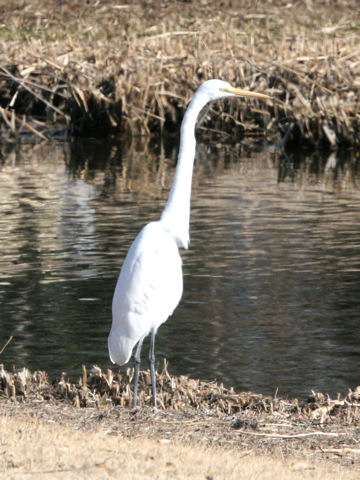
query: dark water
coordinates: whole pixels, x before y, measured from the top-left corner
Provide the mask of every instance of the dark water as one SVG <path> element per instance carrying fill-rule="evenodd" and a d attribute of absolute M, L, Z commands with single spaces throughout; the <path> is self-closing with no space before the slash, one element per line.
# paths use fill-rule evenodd
<path fill-rule="evenodd" d="M 209 380 L 216 379 L 237 388 L 272 394 L 278 387 L 280 395 L 307 395 L 311 389 L 343 393 L 360 382 L 360 161 L 355 156 L 344 159 L 335 158 L 279 159 L 274 151 L 267 150 L 247 154 L 244 147 L 200 146 L 193 188 L 190 251 L 183 252 L 184 272 L 184 296 L 173 317 L 159 329 L 157 340 L 158 365 L 166 356 L 171 373 L 185 374 Z M 115 145 L 94 142 L 86 144 L 51 144 L 2 147 L 0 159 L 0 349 L 11 334 L 15 337 L 0 357 L 7 369 L 26 366 L 32 369 L 46 369 L 54 376 L 64 371 L 71 375 L 79 375 L 82 364 L 109 367 L 106 339 L 111 323 L 111 300 L 121 263 L 132 240 L 143 225 L 159 216 L 172 180 L 176 151 L 160 149 L 153 155 L 145 145 L 137 143 L 124 152 Z"/>

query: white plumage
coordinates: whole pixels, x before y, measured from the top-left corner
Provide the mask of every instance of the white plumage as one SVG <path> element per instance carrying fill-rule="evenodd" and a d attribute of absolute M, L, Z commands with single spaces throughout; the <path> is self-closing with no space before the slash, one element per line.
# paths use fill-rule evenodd
<path fill-rule="evenodd" d="M 158 328 L 173 312 L 180 300 L 183 288 L 182 275 L 182 263 L 178 248 L 188 248 L 191 187 L 193 167 L 196 147 L 195 132 L 196 121 L 199 113 L 208 102 L 222 97 L 237 96 L 252 96 L 262 98 L 269 98 L 268 96 L 231 87 L 229 83 L 219 80 L 210 80 L 203 83 L 196 92 L 185 113 L 181 127 L 179 157 L 174 179 L 167 203 L 160 219 L 145 226 L 138 235 L 129 250 L 120 273 L 114 294 L 112 308 L 112 326 L 108 339 L 109 354 L 111 361 L 120 365 L 127 363 L 136 344 L 134 391 L 133 405 L 136 407 L 141 347 L 145 337 L 151 332 L 150 360 L 153 400 L 156 407 L 155 355 L 154 351 L 155 335 Z"/>
<path fill-rule="evenodd" d="M 109 337 L 109 351 L 112 362 L 121 365 L 128 362 L 134 347 L 140 339 L 148 335 L 153 328 L 156 332 L 158 328 L 171 315 L 181 299 L 183 287 L 182 270 L 182 263 L 177 245 L 173 238 L 163 227 L 160 221 L 149 224 L 143 228 L 134 241 L 127 255 L 115 289 L 112 308 L 114 321 Z"/>

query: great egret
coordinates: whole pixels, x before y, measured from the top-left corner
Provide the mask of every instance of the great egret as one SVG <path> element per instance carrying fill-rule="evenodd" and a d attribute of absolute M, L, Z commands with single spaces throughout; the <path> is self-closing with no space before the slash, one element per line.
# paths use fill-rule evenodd
<path fill-rule="evenodd" d="M 133 406 L 137 405 L 138 382 L 141 348 L 145 337 L 151 332 L 151 339 L 149 355 L 153 401 L 156 408 L 156 399 L 155 355 L 154 351 L 156 330 L 171 315 L 181 299 L 183 289 L 182 262 L 178 248 L 188 249 L 191 187 L 196 144 L 195 135 L 195 126 L 198 115 L 204 106 L 210 101 L 224 97 L 243 96 L 250 96 L 267 99 L 267 95 L 232 87 L 229 83 L 219 80 L 207 80 L 199 87 L 186 110 L 181 127 L 179 156 L 174 179 L 167 203 L 160 219 L 150 223 L 142 229 L 131 246 L 124 261 L 115 289 L 112 306 L 112 326 L 108 339 L 109 356 L 112 362 L 121 365 L 127 363 L 136 344 Z"/>

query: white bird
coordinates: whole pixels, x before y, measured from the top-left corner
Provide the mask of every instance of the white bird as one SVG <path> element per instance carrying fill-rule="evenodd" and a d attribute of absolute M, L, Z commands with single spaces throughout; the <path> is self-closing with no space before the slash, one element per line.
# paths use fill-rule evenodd
<path fill-rule="evenodd" d="M 114 293 L 112 307 L 112 326 L 108 339 L 108 348 L 111 361 L 119 365 L 127 364 L 136 343 L 133 406 L 137 405 L 139 368 L 141 348 L 144 338 L 151 332 L 151 339 L 149 355 L 153 401 L 156 408 L 155 354 L 154 350 L 156 330 L 171 315 L 181 299 L 183 289 L 182 262 L 179 252 L 179 248 L 187 249 L 189 244 L 189 227 L 192 174 L 196 148 L 195 129 L 197 117 L 204 106 L 210 101 L 224 97 L 243 96 L 250 96 L 267 99 L 266 95 L 234 88 L 229 83 L 219 80 L 208 80 L 199 87 L 186 110 L 181 126 L 179 157 L 173 183 L 166 206 L 159 220 L 150 223 L 142 229 L 129 249 L 121 270 Z"/>

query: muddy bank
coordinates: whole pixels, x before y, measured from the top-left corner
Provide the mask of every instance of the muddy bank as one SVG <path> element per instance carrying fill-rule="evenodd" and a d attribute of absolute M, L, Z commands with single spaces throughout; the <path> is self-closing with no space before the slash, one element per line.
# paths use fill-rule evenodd
<path fill-rule="evenodd" d="M 290 147 L 314 148 L 319 147 L 327 149 L 359 145 L 359 103 L 360 72 L 359 11 L 356 1 L 323 2 L 319 1 L 289 2 L 276 1 L 256 2 L 243 2 L 240 9 L 235 2 L 172 2 L 123 2 L 117 5 L 110 1 L 40 1 L 35 3 L 16 0 L 0 6 L 2 21 L 0 40 L 0 96 L 2 136 L 6 138 L 16 135 L 61 136 L 115 136 L 162 133 L 177 130 L 185 108 L 194 91 L 203 80 L 216 77 L 228 80 L 233 84 L 263 92 L 273 96 L 270 102 L 243 101 L 219 103 L 211 108 L 217 112 L 223 111 L 221 116 L 213 112 L 203 119 L 204 125 L 215 130 L 231 132 L 238 140 L 243 134 L 265 135 Z"/>

